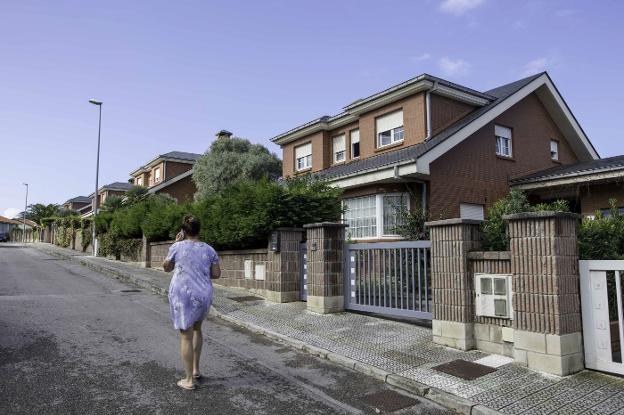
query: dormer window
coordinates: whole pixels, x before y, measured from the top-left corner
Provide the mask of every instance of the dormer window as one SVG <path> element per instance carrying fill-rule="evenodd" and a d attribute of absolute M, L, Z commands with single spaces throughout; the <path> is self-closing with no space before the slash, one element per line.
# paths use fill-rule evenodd
<path fill-rule="evenodd" d="M 160 168 L 156 168 L 154 171 L 154 181 L 157 183 L 161 181 L 161 175 Z"/>
<path fill-rule="evenodd" d="M 346 148 L 345 145 L 345 135 L 343 134 L 332 138 L 333 158 L 334 163 L 341 163 L 345 161 Z"/>
<path fill-rule="evenodd" d="M 404 138 L 403 119 L 403 111 L 401 110 L 376 118 L 377 146 L 379 148 L 397 143 L 402 142 Z"/>
<path fill-rule="evenodd" d="M 509 128 L 496 125 L 495 127 L 496 147 L 496 154 L 502 157 L 512 158 L 512 130 Z"/>
<path fill-rule="evenodd" d="M 311 142 L 300 146 L 295 147 L 295 166 L 297 171 L 300 171 L 308 169 L 312 167 L 312 149 Z"/>
<path fill-rule="evenodd" d="M 360 154 L 360 138 L 359 129 L 355 130 L 350 131 L 351 152 L 351 159 L 354 159 L 359 158 Z"/>

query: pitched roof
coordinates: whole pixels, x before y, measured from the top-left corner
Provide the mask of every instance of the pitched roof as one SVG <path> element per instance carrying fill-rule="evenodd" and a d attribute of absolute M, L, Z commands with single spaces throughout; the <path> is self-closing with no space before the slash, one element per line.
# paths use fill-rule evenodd
<path fill-rule="evenodd" d="M 114 182 L 109 184 L 108 184 L 101 187 L 100 190 L 128 190 L 133 187 L 133 184 L 132 184 L 128 182 Z"/>
<path fill-rule="evenodd" d="M 334 166 L 319 172 L 319 176 L 327 178 L 345 176 L 363 171 L 372 170 L 386 166 L 406 161 L 416 161 L 417 158 L 441 143 L 479 117 L 489 111 L 497 105 L 529 83 L 544 74 L 540 73 L 499 87 L 486 92 L 487 95 L 494 97 L 494 100 L 489 104 L 479 108 L 474 111 L 425 142 L 398 150 L 384 153 L 368 158 L 358 160 L 345 164 Z"/>
<path fill-rule="evenodd" d="M 91 201 L 91 199 L 89 197 L 85 196 L 77 196 L 66 201 L 64 204 L 71 203 L 90 203 Z"/>
<path fill-rule="evenodd" d="M 159 156 L 159 157 L 164 158 L 173 158 L 182 160 L 195 161 L 199 159 L 202 155 L 201 154 L 186 152 L 176 151 L 172 151 L 167 153 L 166 153 Z"/>
<path fill-rule="evenodd" d="M 573 164 L 558 166 L 537 172 L 511 180 L 511 184 L 520 184 L 531 183 L 555 179 L 566 178 L 620 170 L 624 170 L 624 155 L 623 155 Z"/>
<path fill-rule="evenodd" d="M 21 223 L 17 221 L 3 216 L 0 216 L 0 223 L 16 224 L 20 224 Z"/>

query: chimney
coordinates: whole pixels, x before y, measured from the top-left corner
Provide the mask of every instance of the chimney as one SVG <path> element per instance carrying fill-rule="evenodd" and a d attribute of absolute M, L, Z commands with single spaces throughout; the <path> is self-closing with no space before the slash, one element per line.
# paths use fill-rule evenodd
<path fill-rule="evenodd" d="M 226 130 L 221 130 L 215 134 L 218 140 L 219 139 L 229 139 L 234 134 Z"/>

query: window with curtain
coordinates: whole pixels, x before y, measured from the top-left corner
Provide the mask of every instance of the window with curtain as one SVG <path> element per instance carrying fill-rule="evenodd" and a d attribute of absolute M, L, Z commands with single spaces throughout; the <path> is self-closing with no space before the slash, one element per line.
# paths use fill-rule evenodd
<path fill-rule="evenodd" d="M 500 156 L 507 157 L 512 157 L 512 132 L 510 128 L 499 126 L 495 126 L 496 146 L 496 154 Z"/>
<path fill-rule="evenodd" d="M 345 208 L 344 219 L 349 226 L 347 232 L 351 238 L 365 238 L 376 237 L 377 233 L 376 195 L 362 197 L 344 199 L 343 202 Z"/>
<path fill-rule="evenodd" d="M 396 212 L 402 208 L 408 209 L 408 194 L 392 194 L 388 195 L 383 195 L 383 236 L 397 235 L 396 227 L 403 223 Z"/>
<path fill-rule="evenodd" d="M 333 157 L 334 163 L 339 163 L 345 161 L 345 155 L 346 151 L 345 142 L 345 135 L 343 134 L 332 138 L 333 153 Z"/>

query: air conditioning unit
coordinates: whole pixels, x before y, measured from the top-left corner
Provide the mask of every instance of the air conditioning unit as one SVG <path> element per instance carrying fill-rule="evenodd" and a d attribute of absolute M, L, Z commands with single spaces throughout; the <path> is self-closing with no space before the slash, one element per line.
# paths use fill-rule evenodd
<path fill-rule="evenodd" d="M 507 274 L 488 274 L 476 273 L 474 276 L 475 281 L 476 301 L 476 316 L 483 316 L 510 319 L 513 319 L 513 313 L 511 301 L 511 275 Z"/>

